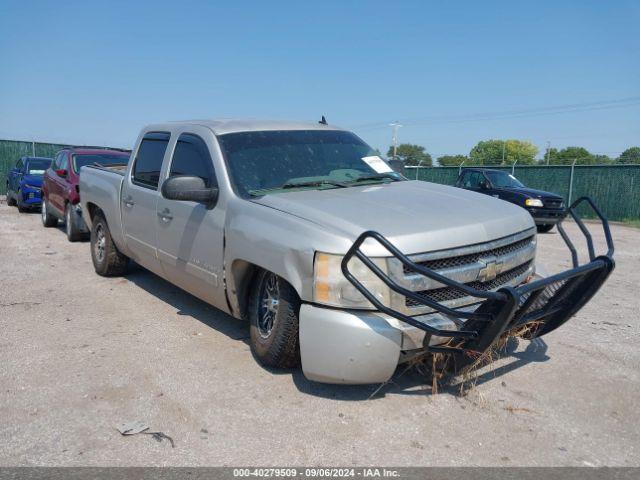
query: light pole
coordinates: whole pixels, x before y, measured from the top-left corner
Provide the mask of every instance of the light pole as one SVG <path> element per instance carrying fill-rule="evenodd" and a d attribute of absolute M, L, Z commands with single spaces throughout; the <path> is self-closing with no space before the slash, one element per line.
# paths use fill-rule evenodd
<path fill-rule="evenodd" d="M 397 137 L 398 129 L 404 126 L 397 121 L 394 122 L 389 124 L 393 129 L 393 156 L 395 160 L 397 156 L 397 147 L 398 139 Z"/>
<path fill-rule="evenodd" d="M 550 157 L 550 141 L 547 141 L 547 150 L 546 159 L 546 163 L 547 167 L 549 165 Z"/>

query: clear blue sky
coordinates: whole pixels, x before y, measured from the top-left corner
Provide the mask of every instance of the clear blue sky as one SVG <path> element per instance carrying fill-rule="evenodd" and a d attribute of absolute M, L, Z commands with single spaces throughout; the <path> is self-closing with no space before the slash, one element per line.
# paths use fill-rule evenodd
<path fill-rule="evenodd" d="M 389 122 L 397 119 L 406 124 L 400 131 L 400 141 L 424 144 L 433 155 L 467 153 L 477 141 L 490 138 L 518 138 L 532 140 L 542 151 L 549 140 L 553 146 L 582 145 L 597 153 L 616 155 L 628 146 L 640 144 L 640 3 L 636 0 L 607 1 L 451 2 L 401 1 L 272 1 L 179 2 L 55 1 L 43 2 L 0 0 L 0 138 L 130 146 L 144 123 L 193 118 L 238 117 L 316 120 L 324 113 L 331 123 L 352 128 L 373 146 L 385 151 L 391 142 Z M 543 109 L 567 105 L 580 105 L 568 114 Z M 612 109 L 598 102 L 631 98 Z M 523 112 L 517 115 L 494 115 L 506 112 Z"/>

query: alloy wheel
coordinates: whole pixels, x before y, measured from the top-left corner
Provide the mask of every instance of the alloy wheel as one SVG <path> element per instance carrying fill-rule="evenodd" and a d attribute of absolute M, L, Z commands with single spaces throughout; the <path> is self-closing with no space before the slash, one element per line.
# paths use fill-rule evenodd
<path fill-rule="evenodd" d="M 279 296 L 280 296 L 277 277 L 271 273 L 264 279 L 261 289 L 260 296 L 260 302 L 258 314 L 258 329 L 259 333 L 262 338 L 268 338 L 273 330 L 276 321 L 279 303 Z"/>

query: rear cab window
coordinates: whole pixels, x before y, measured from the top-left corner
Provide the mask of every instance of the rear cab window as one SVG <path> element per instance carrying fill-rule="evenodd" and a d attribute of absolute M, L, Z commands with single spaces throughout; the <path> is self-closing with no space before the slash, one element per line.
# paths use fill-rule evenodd
<path fill-rule="evenodd" d="M 150 132 L 144 136 L 138 149 L 131 173 L 131 180 L 133 184 L 150 189 L 157 190 L 164 157 L 170 137 L 169 132 Z"/>

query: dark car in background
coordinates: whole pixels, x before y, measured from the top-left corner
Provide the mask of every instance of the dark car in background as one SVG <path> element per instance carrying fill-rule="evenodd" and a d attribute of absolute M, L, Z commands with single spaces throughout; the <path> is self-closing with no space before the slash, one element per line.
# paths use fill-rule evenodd
<path fill-rule="evenodd" d="M 79 203 L 79 179 L 82 167 L 87 165 L 104 166 L 126 165 L 129 159 L 130 150 L 115 149 L 100 147 L 68 147 L 58 152 L 50 167 L 45 173 L 42 194 L 42 222 L 45 227 L 56 227 L 60 219 L 64 222 L 67 236 L 70 241 L 75 241 L 88 236 L 89 231 L 82 217 L 82 213 Z"/>
<path fill-rule="evenodd" d="M 44 171 L 50 166 L 52 159 L 43 157 L 30 157 L 26 156 L 20 158 L 12 169 L 8 172 L 6 186 L 6 194 L 7 204 L 11 206 L 17 206 L 19 211 L 23 212 L 30 209 L 39 208 L 41 204 L 41 194 Z"/>
<path fill-rule="evenodd" d="M 462 170 L 456 182 L 456 186 L 462 188 L 493 196 L 525 208 L 532 216 L 540 233 L 548 232 L 567 215 L 563 197 L 557 194 L 540 190 L 529 188 L 524 185 L 513 175 L 504 171 L 485 168 L 468 168 Z"/>

